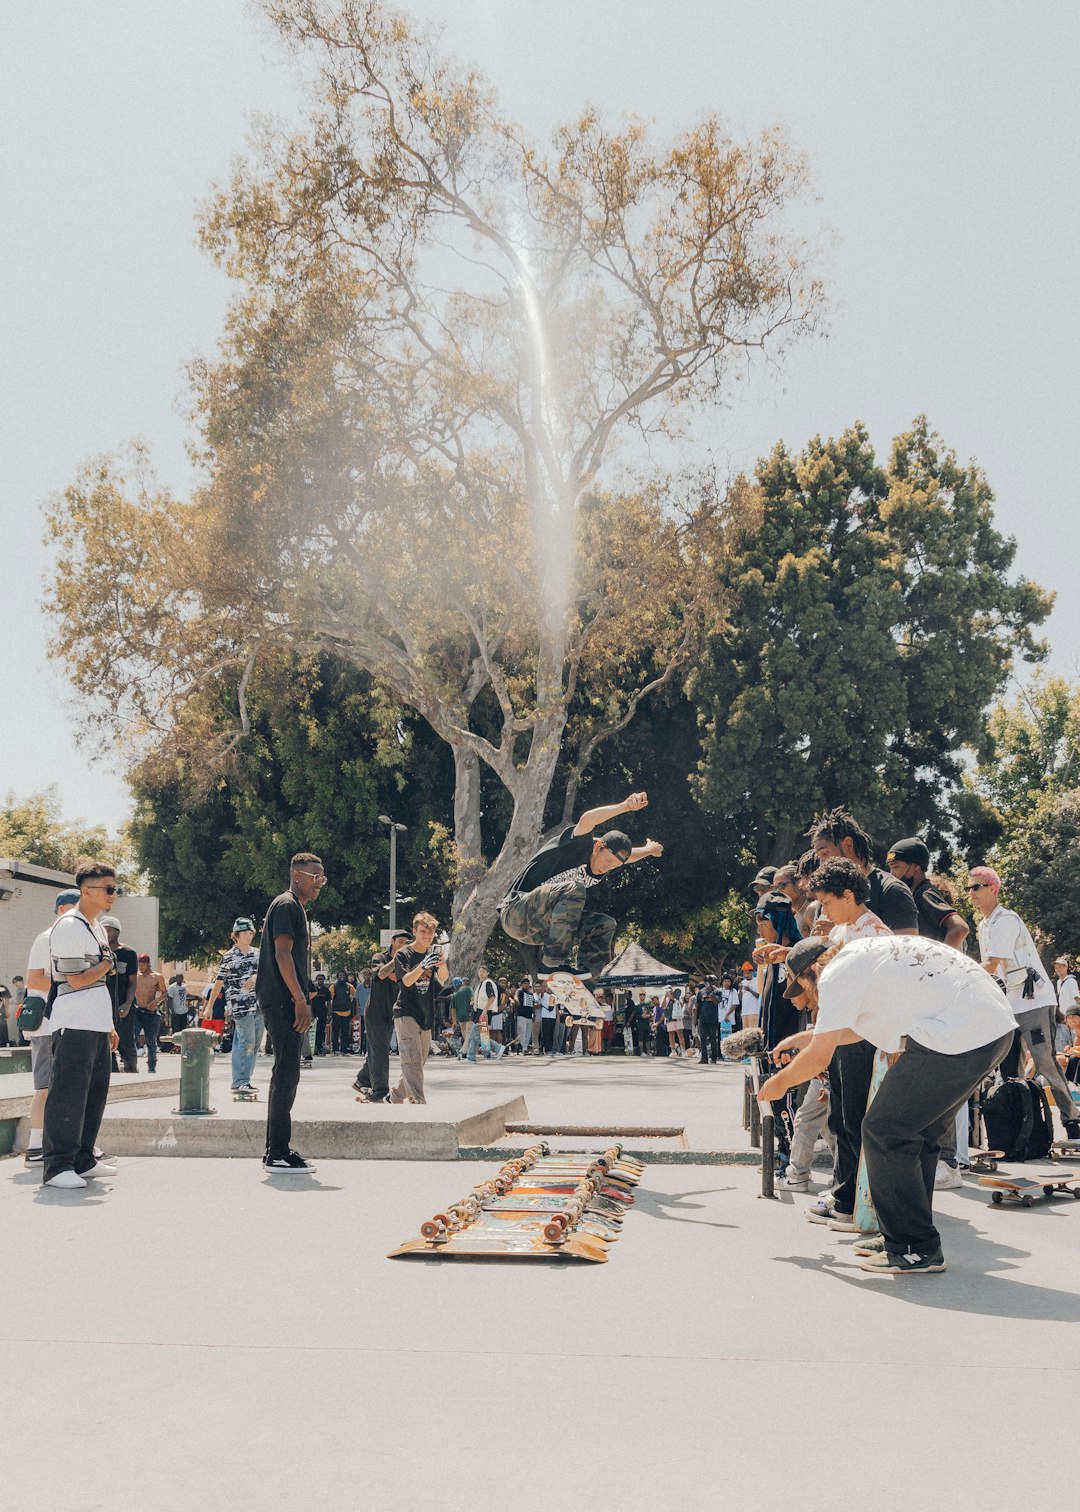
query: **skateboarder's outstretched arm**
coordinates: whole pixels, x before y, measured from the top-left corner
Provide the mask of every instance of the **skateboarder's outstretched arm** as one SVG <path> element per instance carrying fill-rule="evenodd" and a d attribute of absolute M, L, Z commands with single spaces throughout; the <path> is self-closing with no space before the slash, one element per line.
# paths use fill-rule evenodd
<path fill-rule="evenodd" d="M 593 829 L 614 819 L 624 813 L 639 811 L 648 805 L 648 798 L 646 792 L 631 793 L 623 802 L 612 805 L 594 808 L 585 812 L 574 825 L 573 834 L 579 836 L 591 833 Z"/>

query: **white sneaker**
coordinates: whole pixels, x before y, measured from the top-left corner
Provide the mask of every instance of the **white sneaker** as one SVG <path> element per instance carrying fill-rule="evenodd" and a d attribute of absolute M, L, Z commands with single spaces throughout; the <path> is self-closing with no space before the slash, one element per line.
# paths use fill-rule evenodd
<path fill-rule="evenodd" d="M 52 1178 L 44 1182 L 44 1186 L 64 1190 L 73 1190 L 87 1187 L 87 1182 L 73 1170 L 69 1169 L 60 1172 Z"/>
<path fill-rule="evenodd" d="M 775 1185 L 781 1190 L 806 1193 L 810 1190 L 808 1178 L 793 1178 L 786 1175 L 777 1179 Z"/>
<path fill-rule="evenodd" d="M 101 1161 L 97 1161 L 94 1166 L 86 1170 L 83 1174 L 86 1178 L 108 1177 L 117 1175 L 117 1167 Z"/>
<path fill-rule="evenodd" d="M 959 1169 L 951 1167 L 944 1162 L 939 1161 L 935 1172 L 934 1185 L 935 1190 L 944 1190 L 962 1187 L 963 1183 Z"/>

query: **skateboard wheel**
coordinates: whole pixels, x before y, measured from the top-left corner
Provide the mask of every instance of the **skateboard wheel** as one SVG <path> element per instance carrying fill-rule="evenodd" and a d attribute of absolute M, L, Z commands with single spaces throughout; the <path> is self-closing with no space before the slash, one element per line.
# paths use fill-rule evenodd
<path fill-rule="evenodd" d="M 1022 1198 L 1022 1204 L 1026 1207 L 1033 1207 L 1034 1199 L 1029 1193 Z"/>
<path fill-rule="evenodd" d="M 442 1231 L 442 1226 L 437 1221 L 429 1220 L 422 1223 L 420 1232 L 422 1237 L 428 1240 L 436 1238 Z"/>
<path fill-rule="evenodd" d="M 1072 1197 L 1077 1200 L 1080 1200 L 1080 1189 L 1074 1188 L 1067 1188 L 1070 1192 Z"/>
<path fill-rule="evenodd" d="M 554 1222 L 550 1222 L 543 1228 L 543 1236 L 546 1241 L 551 1244 L 560 1244 L 565 1238 L 566 1232 L 562 1224 Z"/>
<path fill-rule="evenodd" d="M 1043 1185 L 1043 1192 L 1046 1197 L 1051 1197 L 1054 1193 L 1055 1188 L 1051 1185 Z"/>
<path fill-rule="evenodd" d="M 999 1192 L 992 1192 L 992 1202 L 996 1205 L 1001 1205 L 1003 1201 L 1003 1194 Z"/>

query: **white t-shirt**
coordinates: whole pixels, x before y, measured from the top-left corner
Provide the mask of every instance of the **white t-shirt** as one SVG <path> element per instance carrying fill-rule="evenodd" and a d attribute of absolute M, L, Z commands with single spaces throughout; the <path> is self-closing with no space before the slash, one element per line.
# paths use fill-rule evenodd
<path fill-rule="evenodd" d="M 1063 1015 L 1072 1012 L 1080 1011 L 1080 987 L 1075 976 L 1068 974 L 1058 983 L 1058 1007 Z"/>
<path fill-rule="evenodd" d="M 850 942 L 825 968 L 818 981 L 819 1007 L 814 1033 L 851 1029 L 877 1048 L 890 1053 L 900 1050 L 902 1037 L 910 1037 L 922 1047 L 946 1055 L 958 1055 L 996 1041 L 1017 1027 L 1011 1008 L 994 979 L 974 961 L 941 942 L 915 936 L 890 936 Z"/>
<path fill-rule="evenodd" d="M 475 1010 L 478 1017 L 481 1011 L 486 1011 L 489 1016 L 489 1028 L 490 1026 L 490 1016 L 496 1011 L 498 1002 L 498 990 L 492 979 L 488 977 L 481 980 L 478 984 L 474 998 Z"/>
<path fill-rule="evenodd" d="M 1035 1008 L 1055 1006 L 1057 998 L 1027 927 L 1016 913 L 999 905 L 987 918 L 979 920 L 977 932 L 981 961 L 999 958 L 1005 960 L 1007 996 L 1014 1013 L 1029 1011 Z M 1032 998 L 1023 998 L 1023 991 L 1028 967 L 1033 967 L 1038 976 Z"/>
<path fill-rule="evenodd" d="M 56 996 L 49 1021 L 53 1033 L 67 1028 L 110 1033 L 113 1029 L 111 995 L 104 980 L 97 984 Z M 72 970 L 73 975 L 90 968 L 102 958 L 97 946 L 106 951 L 110 948 L 105 931 L 99 923 L 91 923 L 76 909 L 57 920 L 50 933 L 49 946 L 53 962 L 81 960 L 83 964 Z M 54 967 L 50 969 L 55 978 L 56 972 Z"/>
<path fill-rule="evenodd" d="M 891 931 L 876 914 L 867 908 L 853 923 L 835 925 L 828 935 L 829 944 L 842 946 L 859 939 L 872 938 L 891 935 Z"/>
<path fill-rule="evenodd" d="M 50 926 L 39 934 L 35 939 L 30 950 L 27 968 L 27 979 L 32 971 L 42 971 L 51 979 L 51 962 L 49 948 Z M 27 1040 L 49 1036 L 54 1032 L 52 1018 L 44 1018 L 39 1029 L 32 1031 L 23 1029 L 22 1033 Z M 44 994 L 34 994 L 41 996 L 48 996 Z"/>

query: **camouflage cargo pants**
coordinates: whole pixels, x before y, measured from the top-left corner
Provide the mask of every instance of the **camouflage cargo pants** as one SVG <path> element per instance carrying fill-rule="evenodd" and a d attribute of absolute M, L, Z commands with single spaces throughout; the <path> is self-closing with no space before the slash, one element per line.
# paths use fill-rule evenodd
<path fill-rule="evenodd" d="M 576 945 L 579 970 L 590 972 L 595 979 L 610 959 L 617 921 L 607 915 L 585 910 L 587 889 L 583 881 L 569 879 L 543 885 L 529 892 L 510 894 L 499 909 L 503 930 L 518 943 L 541 948 L 543 968 L 565 966 L 571 959 Z"/>

